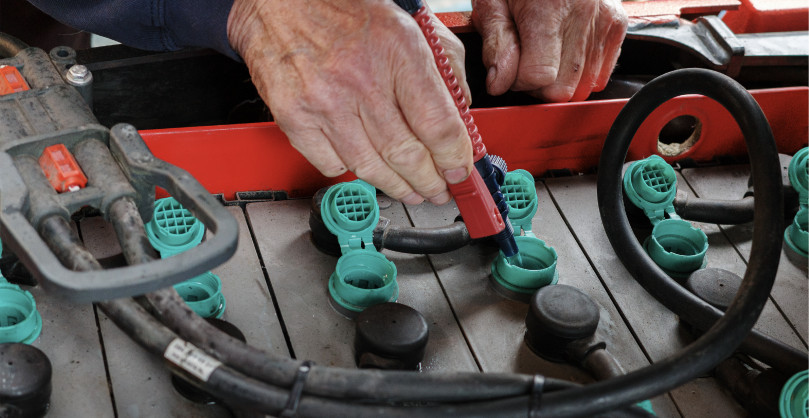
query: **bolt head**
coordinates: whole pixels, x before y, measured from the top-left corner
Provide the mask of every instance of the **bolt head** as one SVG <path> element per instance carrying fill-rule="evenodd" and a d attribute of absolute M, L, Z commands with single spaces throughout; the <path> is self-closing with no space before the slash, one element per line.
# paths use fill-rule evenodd
<path fill-rule="evenodd" d="M 67 80 L 72 83 L 81 85 L 89 83 L 92 79 L 92 74 L 86 66 L 80 64 L 71 66 L 66 75 Z"/>

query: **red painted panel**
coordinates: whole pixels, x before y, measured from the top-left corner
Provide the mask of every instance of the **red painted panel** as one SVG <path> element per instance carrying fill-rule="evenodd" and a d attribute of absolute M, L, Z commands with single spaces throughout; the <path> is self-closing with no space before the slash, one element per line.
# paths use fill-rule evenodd
<path fill-rule="evenodd" d="M 809 29 L 809 3 L 805 0 L 741 0 L 742 6 L 736 11 L 728 12 L 722 19 L 734 33 L 753 33 L 795 31 L 804 31 Z"/>
<path fill-rule="evenodd" d="M 284 190 L 292 197 L 307 197 L 321 187 L 353 178 L 350 174 L 335 178 L 324 178 L 290 144 L 275 123 L 250 124 L 158 130 L 141 132 L 148 145 L 157 156 L 189 171 L 212 193 L 224 193 L 226 198 L 233 199 L 235 191 Z M 588 172 L 596 167 L 603 142 L 612 123 L 627 100 L 612 100 L 483 109 L 472 110 L 489 152 L 503 157 L 512 169 L 523 168 L 540 177 L 549 170 L 566 169 L 575 172 Z M 712 100 L 701 96 L 683 96 L 667 102 L 652 114 L 638 131 L 630 149 L 630 159 L 642 158 L 656 152 L 658 132 L 673 117 L 685 114 L 696 116 L 702 123 L 701 139 L 687 152 L 668 161 L 687 158 L 700 162 L 712 161 L 719 156 L 742 156 L 746 153 L 741 132 L 728 113 Z M 809 128 L 809 87 L 796 87 L 752 91 L 770 123 L 780 152 L 790 154 L 807 145 Z"/>
<path fill-rule="evenodd" d="M 655 1 L 626 2 L 622 4 L 629 17 L 647 17 L 667 15 L 679 16 L 684 15 L 699 15 L 716 14 L 723 10 L 735 10 L 739 8 L 740 0 L 653 0 Z M 449 28 L 456 33 L 471 32 L 476 31 L 470 21 L 472 12 L 451 12 L 449 13 L 438 13 L 437 17 Z M 765 0 L 772 1 L 787 2 L 792 0 Z"/>

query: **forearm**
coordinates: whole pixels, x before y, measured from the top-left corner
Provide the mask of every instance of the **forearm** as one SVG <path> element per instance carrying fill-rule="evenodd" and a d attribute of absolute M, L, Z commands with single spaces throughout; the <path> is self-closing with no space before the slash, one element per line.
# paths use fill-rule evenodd
<path fill-rule="evenodd" d="M 214 49 L 237 60 L 238 56 L 230 46 L 227 36 L 227 21 L 233 0 L 175 0 L 167 1 L 145 0 L 116 0 L 96 1 L 74 0 L 29 0 L 33 5 L 62 22 L 74 27 L 114 39 L 127 45 L 146 50 L 175 50 L 187 47 L 205 47 Z"/>

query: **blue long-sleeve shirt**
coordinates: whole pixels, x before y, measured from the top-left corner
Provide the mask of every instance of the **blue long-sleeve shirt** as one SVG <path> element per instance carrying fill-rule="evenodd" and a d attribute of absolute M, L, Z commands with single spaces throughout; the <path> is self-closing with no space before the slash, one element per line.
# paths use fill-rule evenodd
<path fill-rule="evenodd" d="M 207 47 L 218 51 L 235 59 L 239 59 L 238 54 L 231 48 L 227 38 L 227 21 L 233 0 L 28 0 L 35 6 L 60 21 L 71 26 L 107 37 L 136 48 L 160 51 L 180 49 L 186 47 Z"/>

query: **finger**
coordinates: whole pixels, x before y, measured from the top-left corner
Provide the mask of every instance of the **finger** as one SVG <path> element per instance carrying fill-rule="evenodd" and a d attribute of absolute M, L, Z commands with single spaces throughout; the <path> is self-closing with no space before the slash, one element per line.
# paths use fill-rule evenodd
<path fill-rule="evenodd" d="M 610 26 L 604 43 L 605 57 L 598 77 L 597 77 L 595 90 L 599 91 L 605 88 L 616 65 L 621 51 L 621 47 L 627 31 L 628 20 L 623 8 L 619 5 L 612 5 L 615 7 L 608 7 L 607 12 L 602 9 L 601 13 L 608 17 Z"/>
<path fill-rule="evenodd" d="M 621 52 L 621 48 L 619 48 L 612 54 L 612 58 L 609 60 L 604 62 L 602 66 L 601 71 L 595 83 L 593 91 L 599 92 L 605 89 L 617 64 Z"/>
<path fill-rule="evenodd" d="M 471 105 L 472 97 L 467 81 L 465 66 L 465 49 L 463 44 L 457 36 L 439 20 L 427 5 L 429 15 L 432 23 L 435 28 L 450 64 L 462 90 L 467 103 Z"/>
<path fill-rule="evenodd" d="M 330 116 L 325 125 L 324 133 L 328 138 L 336 152 L 345 163 L 349 170 L 353 172 L 357 177 L 375 186 L 391 197 L 409 204 L 420 204 L 424 199 L 414 192 L 413 188 L 384 161 L 369 138 L 366 129 L 358 115 L 351 113 L 336 117 Z"/>
<path fill-rule="evenodd" d="M 520 39 L 520 53 L 518 70 L 515 82 L 511 88 L 517 91 L 530 91 L 539 89 L 552 84 L 556 81 L 562 57 L 563 31 L 563 19 L 558 17 L 557 13 L 565 17 L 569 14 L 565 12 L 554 12 L 554 16 L 546 16 L 543 10 L 544 5 L 540 2 L 515 2 L 511 10 L 516 24 Z"/>
<path fill-rule="evenodd" d="M 591 74 L 595 65 L 600 65 L 600 62 L 587 62 L 591 60 L 598 61 L 598 57 L 589 56 L 598 46 L 598 41 L 594 38 L 597 34 L 594 29 L 598 3 L 590 1 L 579 5 L 575 13 L 569 15 L 562 28 L 562 41 L 564 46 L 561 57 L 556 80 L 540 90 L 540 94 L 543 99 L 554 102 L 565 102 L 571 100 L 576 92 L 580 83 L 582 84 L 581 93 L 585 98 L 591 89 L 594 78 Z"/>
<path fill-rule="evenodd" d="M 330 142 L 321 131 L 309 130 L 307 133 L 300 134 L 290 131 L 285 131 L 289 139 L 291 145 L 297 150 L 319 171 L 324 175 L 328 177 L 334 177 L 344 174 L 348 169 L 346 163 L 338 156 Z"/>
<path fill-rule="evenodd" d="M 487 69 L 486 83 L 489 94 L 498 95 L 505 93 L 516 81 L 520 60 L 520 42 L 518 33 L 511 14 L 506 3 L 500 0 L 475 0 L 473 4 L 472 21 L 483 39 L 482 54 L 483 62 Z"/>
<path fill-rule="evenodd" d="M 604 46 L 600 40 L 595 37 L 604 32 L 596 28 L 590 32 L 588 38 L 587 51 L 585 57 L 586 61 L 585 68 L 582 72 L 581 77 L 570 100 L 573 101 L 583 101 L 591 94 L 596 87 L 604 64 L 604 55 L 605 51 Z"/>
<path fill-rule="evenodd" d="M 394 102 L 384 102 L 362 109 L 360 113 L 361 119 L 371 141 L 387 165 L 407 182 L 417 194 L 436 204 L 444 204 L 451 199 L 444 179 L 438 172 L 428 149 L 416 136 L 412 131 Z"/>
<path fill-rule="evenodd" d="M 413 51 L 419 56 L 401 60 L 395 68 L 395 92 L 397 103 L 408 126 L 429 151 L 438 172 L 450 183 L 458 183 L 468 176 L 472 168 L 472 157 L 471 144 L 464 124 L 448 90 L 435 65 L 431 52 L 425 43 Z"/>

